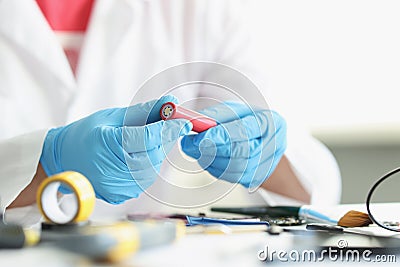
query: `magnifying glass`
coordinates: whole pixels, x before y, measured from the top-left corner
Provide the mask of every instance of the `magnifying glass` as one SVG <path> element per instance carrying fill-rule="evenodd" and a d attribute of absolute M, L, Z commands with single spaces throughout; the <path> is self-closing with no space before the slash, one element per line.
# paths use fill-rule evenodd
<path fill-rule="evenodd" d="M 383 228 L 391 231 L 400 232 L 400 196 L 399 192 L 400 184 L 400 167 L 387 173 L 377 180 L 370 190 L 368 194 L 366 202 L 367 208 L 368 213 L 370 218 L 374 223 Z M 389 192 L 396 192 L 393 194 Z"/>

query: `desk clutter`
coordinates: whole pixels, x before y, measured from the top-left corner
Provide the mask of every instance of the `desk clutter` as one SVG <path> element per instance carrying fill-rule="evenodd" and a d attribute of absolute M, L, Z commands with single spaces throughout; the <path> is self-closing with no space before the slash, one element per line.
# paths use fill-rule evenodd
<path fill-rule="evenodd" d="M 301 243 L 304 249 L 310 248 L 321 249 L 328 247 L 338 247 L 340 240 L 346 240 L 346 249 L 353 248 L 362 250 L 369 249 L 373 251 L 389 251 L 396 254 L 400 253 L 400 234 L 387 231 L 374 225 L 366 213 L 353 210 L 346 212 L 338 219 L 326 215 L 312 206 L 293 207 L 289 206 L 237 207 L 212 207 L 209 214 L 180 214 L 136 213 L 128 214 L 125 220 L 108 222 L 91 222 L 89 218 L 93 211 L 95 202 L 95 193 L 89 181 L 81 174 L 74 172 L 64 172 L 45 179 L 38 189 L 37 196 L 38 207 L 44 218 L 39 231 L 24 228 L 16 224 L 6 224 L 0 221 L 0 249 L 14 249 L 35 246 L 50 245 L 66 251 L 80 255 L 93 261 L 116 263 L 131 257 L 137 252 L 171 244 L 185 236 L 196 235 L 232 235 L 253 232 L 264 236 L 266 244 L 269 240 L 291 235 L 295 245 Z M 60 196 L 59 191 L 60 186 L 76 196 L 75 207 L 67 212 L 60 208 L 59 203 Z"/>
<path fill-rule="evenodd" d="M 64 172 L 45 179 L 39 187 L 37 194 L 37 201 L 38 207 L 44 218 L 40 231 L 28 229 L 16 224 L 6 224 L 2 221 L 0 225 L 0 248 L 11 249 L 44 244 L 50 244 L 59 248 L 82 255 L 96 261 L 117 262 L 125 259 L 137 251 L 173 242 L 185 233 L 185 224 L 179 220 L 168 220 L 160 221 L 150 220 L 134 222 L 126 220 L 107 223 L 100 223 L 90 222 L 89 218 L 93 211 L 95 202 L 95 195 L 94 190 L 87 178 L 76 172 Z M 75 207 L 66 213 L 59 205 L 59 195 L 58 191 L 60 186 L 75 195 Z"/>

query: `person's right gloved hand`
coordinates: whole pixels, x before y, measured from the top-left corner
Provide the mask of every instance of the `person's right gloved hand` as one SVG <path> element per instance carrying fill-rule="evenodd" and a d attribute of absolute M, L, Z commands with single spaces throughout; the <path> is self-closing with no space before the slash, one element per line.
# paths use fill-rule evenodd
<path fill-rule="evenodd" d="M 52 175 L 68 170 L 80 172 L 88 178 L 93 186 L 97 197 L 110 203 L 117 204 L 136 197 L 154 182 L 160 170 L 161 165 L 166 156 L 180 136 L 186 135 L 192 128 L 191 123 L 185 120 L 172 120 L 166 121 L 160 120 L 159 110 L 164 103 L 171 101 L 177 103 L 177 99 L 172 96 L 165 96 L 160 99 L 126 108 L 117 108 L 102 110 L 66 126 L 50 130 L 46 136 L 40 161 L 47 175 Z M 67 193 L 66 189 L 61 187 L 61 191 Z M 124 127 L 124 117 L 125 123 L 129 125 Z"/>
<path fill-rule="evenodd" d="M 226 101 L 217 105 L 211 106 L 199 112 L 213 118 L 218 122 L 218 125 L 198 134 L 184 136 L 181 143 L 184 152 L 189 156 L 196 159 L 201 167 L 202 167 L 215 177 L 233 183 L 239 183 L 253 191 L 263 184 L 266 179 L 272 174 L 282 157 L 286 148 L 286 122 L 279 114 L 271 110 L 264 108 L 253 107 L 241 102 Z"/>

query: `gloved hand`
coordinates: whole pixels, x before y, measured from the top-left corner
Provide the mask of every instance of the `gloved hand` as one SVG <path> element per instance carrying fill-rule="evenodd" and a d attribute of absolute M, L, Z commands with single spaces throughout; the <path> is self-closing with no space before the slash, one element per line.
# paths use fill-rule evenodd
<path fill-rule="evenodd" d="M 226 102 L 206 109 L 199 112 L 217 120 L 218 125 L 204 132 L 194 135 L 187 135 L 182 139 L 181 144 L 183 151 L 188 155 L 198 160 L 200 166 L 206 170 L 215 177 L 221 179 L 234 183 L 238 182 L 248 188 L 255 189 L 261 185 L 273 172 L 281 158 L 286 148 L 286 124 L 283 118 L 274 111 L 252 108 L 244 104 L 233 102 Z"/>
<path fill-rule="evenodd" d="M 125 108 L 117 108 L 102 110 L 66 126 L 50 130 L 46 136 L 40 161 L 47 175 L 51 175 L 68 170 L 80 172 L 88 178 L 93 186 L 97 197 L 113 204 L 121 203 L 128 199 L 136 197 L 154 182 L 160 170 L 161 165 L 166 156 L 180 136 L 187 134 L 192 128 L 191 123 L 185 120 L 176 120 L 164 121 L 160 120 L 159 110 L 164 102 L 177 102 L 176 98 L 169 96 L 165 96 L 159 99 Z M 66 193 L 65 188 L 60 188 L 62 192 Z"/>

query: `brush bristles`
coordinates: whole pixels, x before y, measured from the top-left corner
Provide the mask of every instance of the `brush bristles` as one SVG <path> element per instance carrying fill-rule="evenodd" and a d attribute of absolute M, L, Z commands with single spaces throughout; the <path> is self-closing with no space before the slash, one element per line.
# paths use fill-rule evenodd
<path fill-rule="evenodd" d="M 371 219 L 370 219 L 368 214 L 361 212 L 353 210 L 347 212 L 343 217 L 342 216 L 338 222 L 339 227 L 340 226 L 347 227 L 358 227 L 367 226 L 372 223 Z"/>

